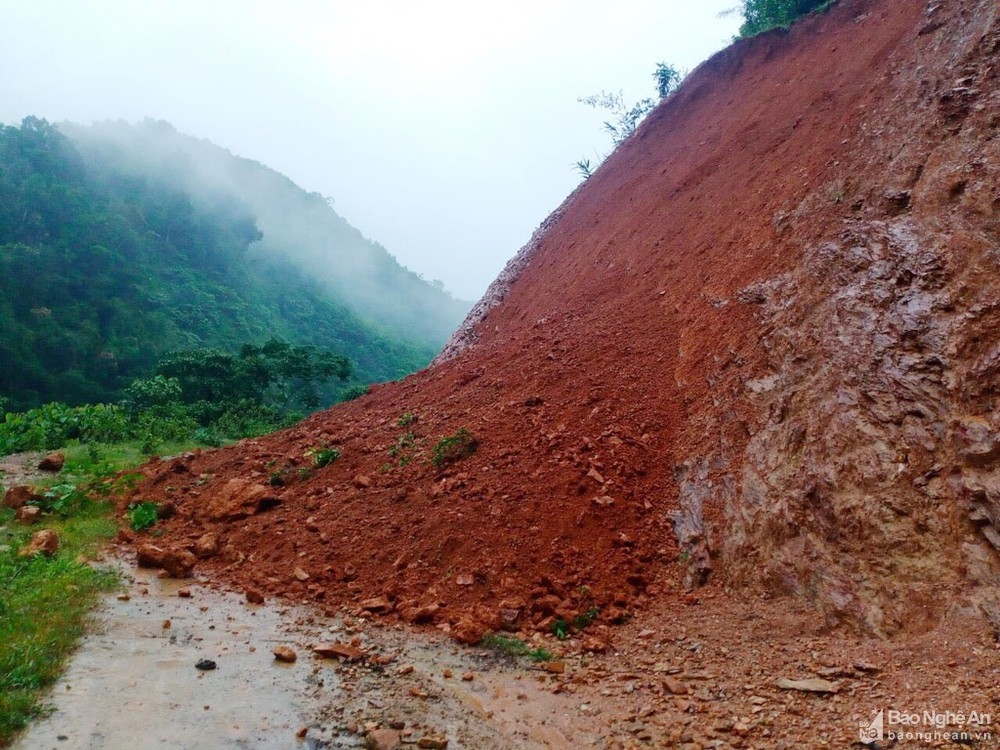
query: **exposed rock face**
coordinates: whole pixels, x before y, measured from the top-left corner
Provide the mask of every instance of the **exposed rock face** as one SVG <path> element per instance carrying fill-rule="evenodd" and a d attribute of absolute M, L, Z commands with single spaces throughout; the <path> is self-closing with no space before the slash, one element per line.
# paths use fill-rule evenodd
<path fill-rule="evenodd" d="M 183 476 L 163 464 L 151 466 L 135 497 L 172 497 L 178 513 L 161 527 L 190 541 L 215 532 L 226 546 L 204 564 L 233 582 L 283 595 L 292 565 L 309 573 L 290 585 L 323 604 L 386 602 L 386 615 L 445 626 L 460 640 L 474 642 L 492 628 L 544 629 L 596 609 L 605 623 L 619 621 L 655 597 L 684 603 L 691 587 L 717 585 L 805 597 L 826 620 L 885 635 L 928 628 L 955 610 L 977 606 L 1000 627 L 1000 420 L 995 413 L 1000 377 L 1000 11 L 994 0 L 845 0 L 791 28 L 737 43 L 700 67 L 559 209 L 504 272 L 432 368 L 317 416 L 288 431 L 188 459 Z M 266 479 L 318 444 L 338 445 L 342 458 L 276 493 Z M 479 441 L 475 454 L 441 470 L 430 462 L 433 445 L 463 428 Z"/>

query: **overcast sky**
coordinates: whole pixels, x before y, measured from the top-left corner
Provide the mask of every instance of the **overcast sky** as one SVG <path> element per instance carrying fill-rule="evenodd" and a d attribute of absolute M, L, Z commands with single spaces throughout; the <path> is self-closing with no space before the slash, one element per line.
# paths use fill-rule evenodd
<path fill-rule="evenodd" d="M 166 119 L 183 132 L 209 140 L 284 173 L 307 190 L 335 198 L 334 208 L 368 237 L 385 245 L 403 264 L 430 279 L 441 279 L 457 297 L 477 299 L 509 258 L 528 240 L 532 231 L 581 180 L 573 164 L 584 157 L 596 162 L 610 145 L 601 128 L 602 114 L 577 102 L 577 97 L 622 88 L 628 101 L 655 95 L 652 72 L 661 61 L 689 70 L 731 41 L 740 17 L 719 15 L 739 0 L 539 0 L 487 3 L 443 0 L 0 0 L 0 122 L 14 126 L 26 115 L 85 123 L 108 119 Z"/>

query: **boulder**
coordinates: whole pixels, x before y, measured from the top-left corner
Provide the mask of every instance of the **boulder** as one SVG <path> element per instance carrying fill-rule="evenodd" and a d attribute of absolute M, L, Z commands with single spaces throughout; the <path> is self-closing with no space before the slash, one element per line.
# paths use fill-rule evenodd
<path fill-rule="evenodd" d="M 161 568 L 172 578 L 186 578 L 190 577 L 197 560 L 193 553 L 184 549 L 165 549 L 152 544 L 143 544 L 137 550 L 137 565 L 141 568 Z"/>
<path fill-rule="evenodd" d="M 21 522 L 27 524 L 32 524 L 40 520 L 42 512 L 39 507 L 31 505 L 26 505 L 17 509 L 16 514 L 16 519 Z"/>
<path fill-rule="evenodd" d="M 203 508 L 205 513 L 210 520 L 225 521 L 239 520 L 264 511 L 279 505 L 281 501 L 274 488 L 249 479 L 235 478 L 228 481 L 214 492 L 206 496 Z"/>
<path fill-rule="evenodd" d="M 26 485 L 18 485 L 9 488 L 4 496 L 0 506 L 12 509 L 18 509 L 33 501 L 42 500 L 41 496 L 37 493 L 34 487 Z"/>
<path fill-rule="evenodd" d="M 42 459 L 38 465 L 38 469 L 42 471 L 57 472 L 61 471 L 65 463 L 65 455 L 61 452 L 53 452 L 48 454 Z"/>
<path fill-rule="evenodd" d="M 20 550 L 19 555 L 29 557 L 41 554 L 47 557 L 51 557 L 58 551 L 59 545 L 59 541 L 57 533 L 50 529 L 43 529 L 35 534 L 32 538 L 29 544 Z"/>

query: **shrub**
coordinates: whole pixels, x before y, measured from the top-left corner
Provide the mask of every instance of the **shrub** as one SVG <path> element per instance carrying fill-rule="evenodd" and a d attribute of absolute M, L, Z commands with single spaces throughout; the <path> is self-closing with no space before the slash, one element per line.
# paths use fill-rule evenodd
<path fill-rule="evenodd" d="M 465 428 L 461 428 L 454 435 L 442 438 L 435 446 L 433 450 L 432 461 L 438 468 L 464 459 L 474 454 L 478 447 L 478 440 Z"/>
<path fill-rule="evenodd" d="M 339 458 L 341 454 L 338 449 L 321 445 L 309 448 L 305 453 L 305 456 L 311 459 L 313 463 L 318 469 L 326 466 Z"/>
<path fill-rule="evenodd" d="M 156 503 L 148 502 L 131 503 L 126 514 L 131 529 L 137 532 L 142 531 L 155 525 L 158 517 L 158 507 Z"/>

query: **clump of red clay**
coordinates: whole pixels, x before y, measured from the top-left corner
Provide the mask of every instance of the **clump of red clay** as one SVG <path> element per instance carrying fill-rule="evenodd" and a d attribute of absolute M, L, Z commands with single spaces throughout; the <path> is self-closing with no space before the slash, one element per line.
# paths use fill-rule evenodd
<path fill-rule="evenodd" d="M 194 552 L 201 572 L 235 587 L 441 627 L 468 642 L 488 631 L 585 627 L 592 647 L 601 648 L 612 626 L 648 609 L 693 601 L 692 586 L 707 585 L 719 597 L 724 585 L 806 596 L 827 618 L 883 633 L 898 629 L 882 616 L 871 575 L 896 576 L 901 587 L 930 574 L 955 590 L 964 586 L 956 555 L 932 559 L 930 572 L 902 564 L 878 572 L 881 539 L 837 504 L 842 481 L 881 519 L 878 490 L 866 487 L 814 446 L 836 434 L 852 445 L 868 438 L 843 438 L 868 416 L 842 424 L 818 407 L 839 390 L 812 377 L 852 342 L 821 340 L 807 314 L 841 295 L 851 270 L 817 272 L 809 259 L 826 246 L 841 257 L 857 245 L 870 254 L 892 242 L 903 220 L 919 236 L 966 234 L 968 254 L 995 271 L 979 238 L 997 230 L 996 159 L 973 168 L 961 159 L 997 153 L 997 22 L 973 0 L 950 3 L 847 0 L 784 31 L 736 43 L 701 66 L 559 209 L 477 311 L 441 363 L 277 434 L 147 465 L 131 497 L 167 503 L 175 510 L 157 544 Z M 932 469 L 934 450 L 921 455 L 915 419 L 886 415 L 877 425 L 900 439 L 885 450 L 907 478 Z M 436 465 L 434 449 L 463 430 L 475 440 L 475 451 Z M 958 508 L 945 526 L 933 525 L 956 550 L 976 530 Z M 889 295 L 932 272 L 922 267 L 898 282 L 907 261 L 893 256 L 882 271 L 893 279 Z M 813 487 L 767 485 L 777 466 L 797 466 Z M 800 425 L 764 456 L 754 437 L 797 420 Z M 872 338 L 880 334 L 880 291 L 860 285 L 858 295 L 872 294 Z M 887 328 L 887 351 L 904 352 L 914 336 Z M 314 466 L 309 450 L 330 447 L 341 457 L 324 467 Z M 958 174 L 947 190 L 927 181 L 947 168 Z M 788 385 L 784 406 L 756 398 Z M 974 303 L 977 294 L 956 295 L 957 315 Z M 914 482 L 904 495 L 930 502 Z M 961 282 L 945 270 L 938 287 Z M 945 138 L 966 150 L 940 151 Z"/>

